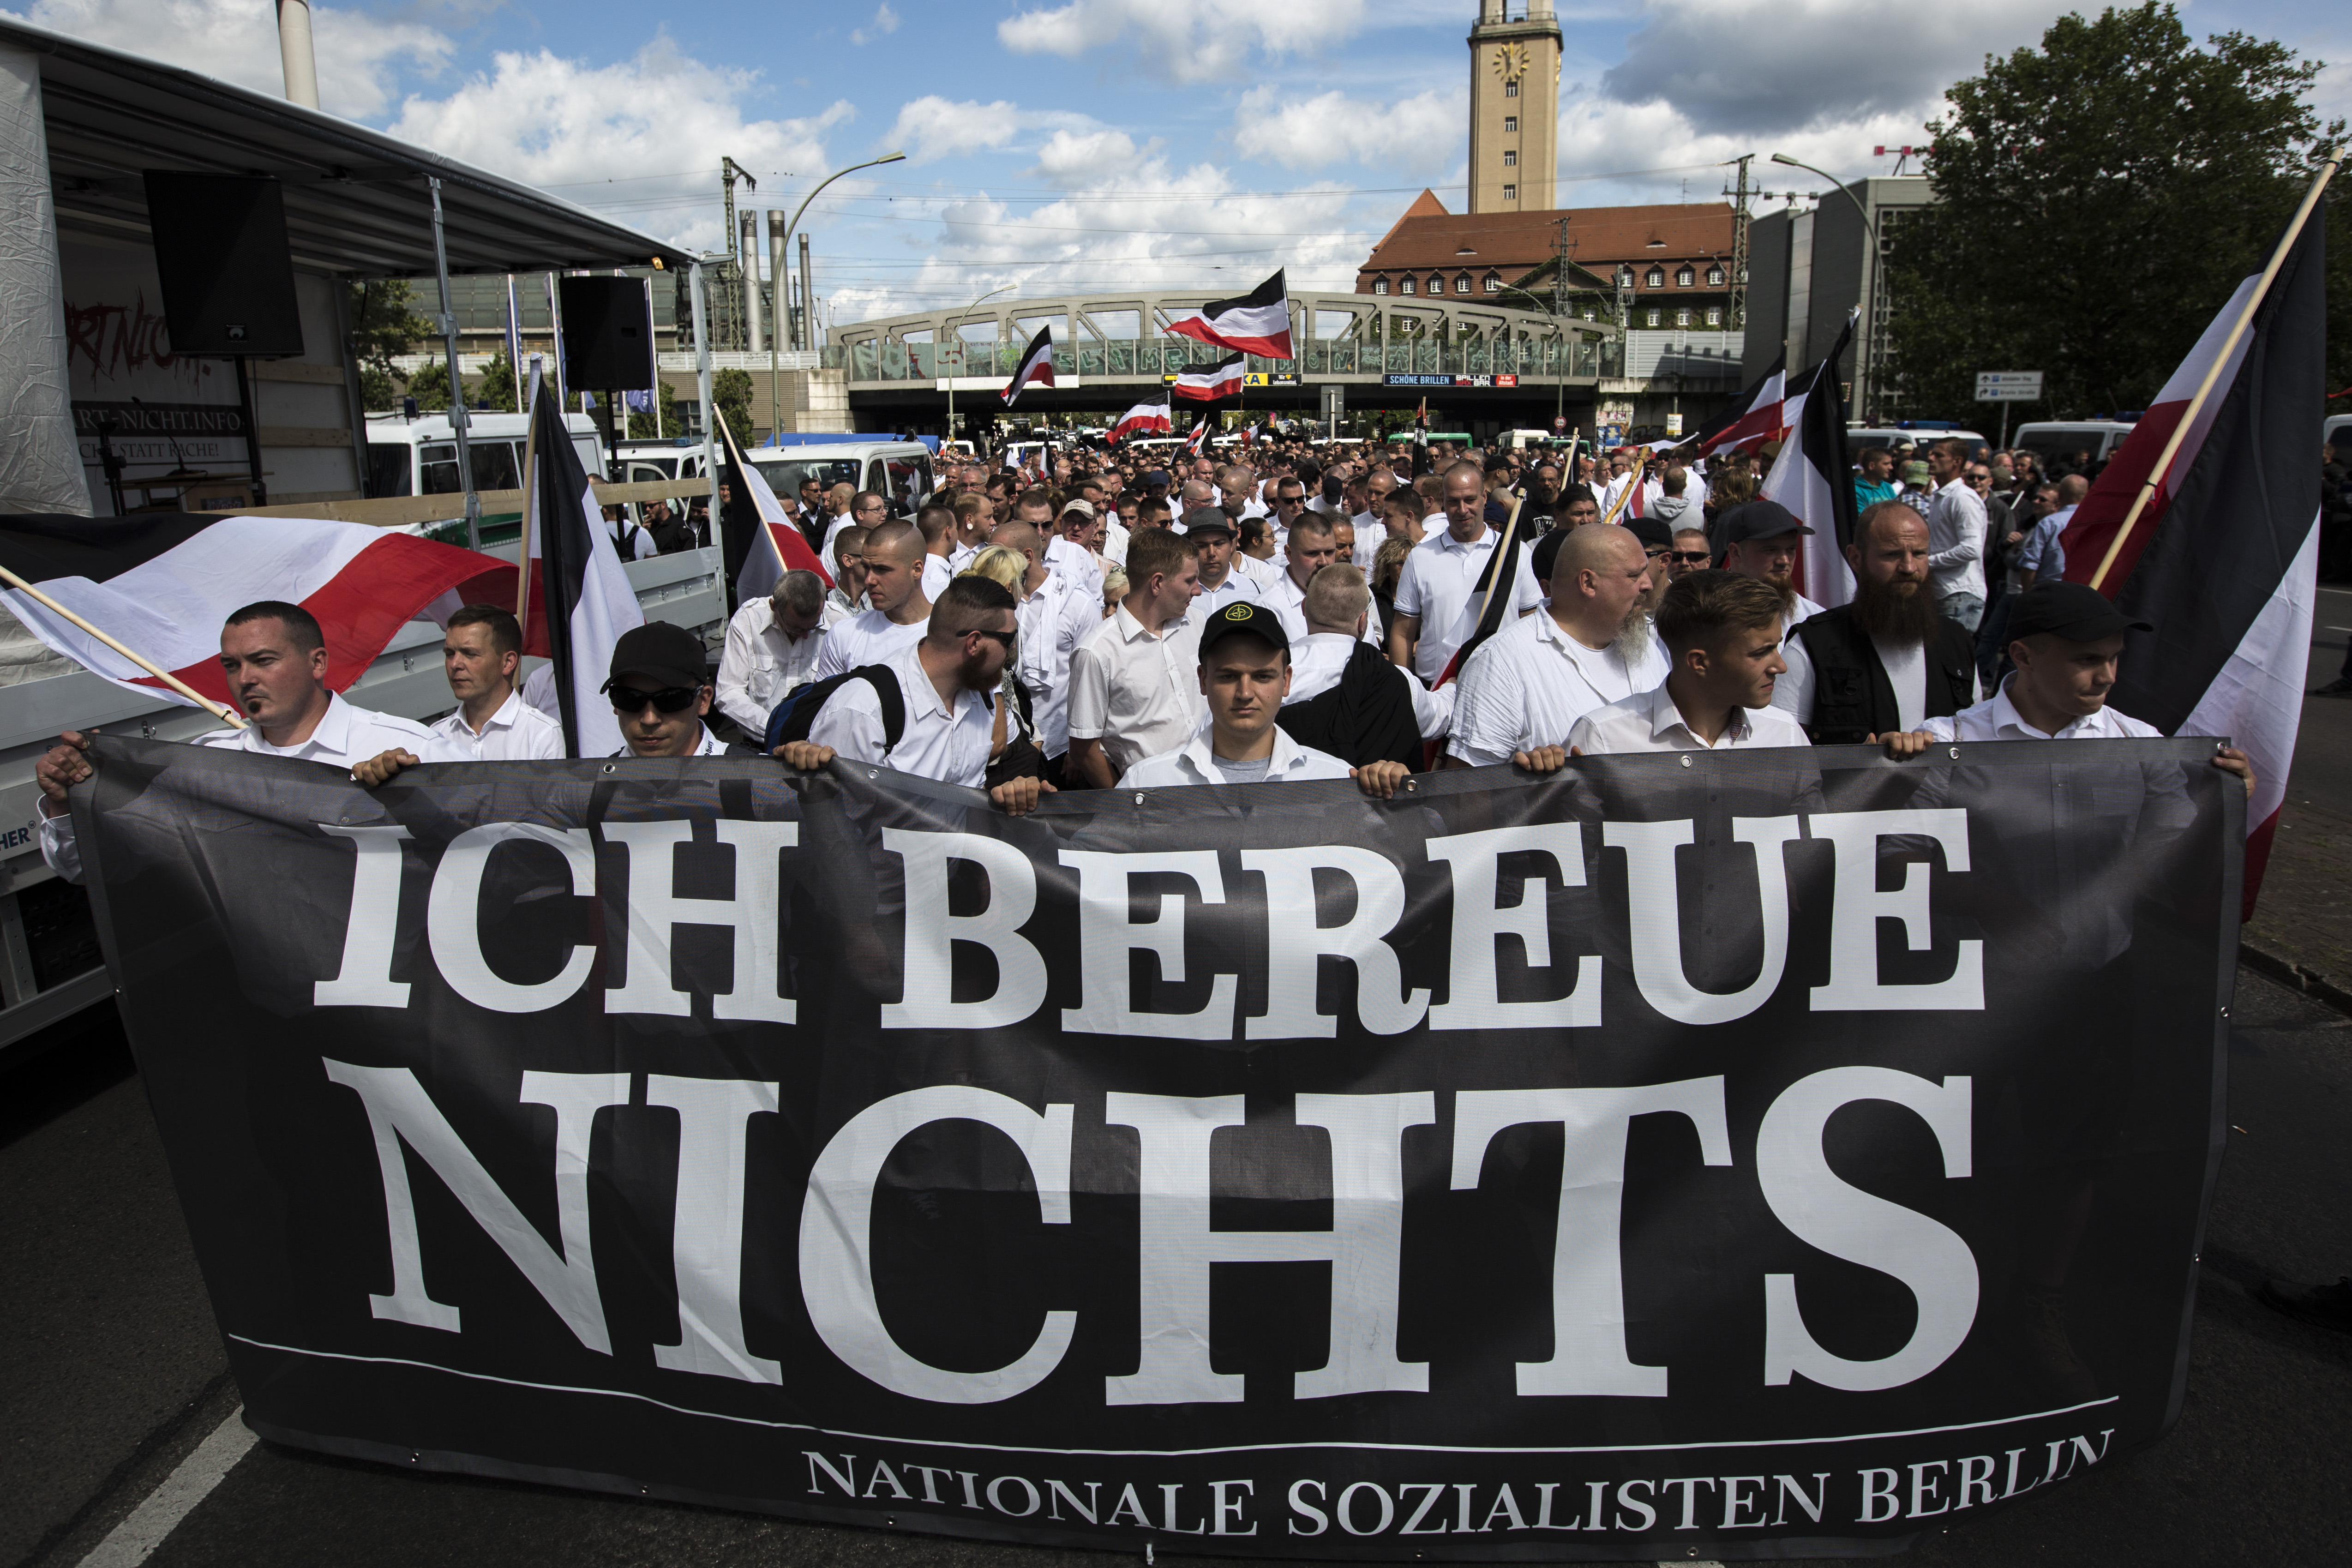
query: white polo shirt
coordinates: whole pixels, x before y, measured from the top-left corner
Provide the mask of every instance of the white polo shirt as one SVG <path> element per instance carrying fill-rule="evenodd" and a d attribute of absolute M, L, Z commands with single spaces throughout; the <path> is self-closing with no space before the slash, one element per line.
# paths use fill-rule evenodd
<path fill-rule="evenodd" d="M 1514 752 L 1547 745 L 1564 745 L 1577 721 L 1594 710 L 1657 687 L 1669 670 L 1654 635 L 1639 644 L 1631 663 L 1613 647 L 1594 650 L 1562 630 L 1549 611 L 1517 620 L 1491 637 L 1474 653 L 1461 672 L 1449 754 L 1474 766 L 1507 763 Z"/>
<path fill-rule="evenodd" d="M 1292 683 L 1283 706 L 1309 700 L 1336 685 L 1350 661 L 1358 640 L 1335 633 L 1313 633 L 1291 645 Z M 1420 734 L 1425 741 L 1444 737 L 1450 726 L 1458 692 L 1458 681 L 1432 690 L 1398 666 L 1389 665 L 1412 698 Z"/>
<path fill-rule="evenodd" d="M 1099 599 L 1087 596 L 1065 578 L 1047 572 L 1035 592 L 1018 597 L 1015 607 L 1018 635 L 1016 672 L 1029 694 L 1032 718 L 1041 746 L 1048 759 L 1064 755 L 1068 746 L 1068 701 L 1071 658 L 1077 646 L 1102 623 Z"/>
<path fill-rule="evenodd" d="M 1103 571 L 1099 558 L 1058 534 L 1049 536 L 1044 559 L 1048 570 L 1065 577 L 1092 595 L 1097 603 L 1100 602 L 1103 586 Z"/>
<path fill-rule="evenodd" d="M 1981 742 L 2027 740 L 2064 740 L 2113 738 L 2162 738 L 2162 731 L 2105 705 L 2096 712 L 2074 720 L 2053 734 L 2037 730 L 2021 717 L 2009 698 L 2006 679 L 1993 696 L 1948 717 L 1927 718 L 1921 727 L 1937 742 Z"/>
<path fill-rule="evenodd" d="M 1233 560 L 1233 569 L 1251 578 L 1262 588 L 1269 586 L 1276 578 L 1285 574 L 1285 564 L 1279 557 L 1262 560 L 1237 551 Z"/>
<path fill-rule="evenodd" d="M 971 788 L 982 787 L 992 742 L 993 714 L 982 693 L 960 689 L 952 707 L 942 702 L 914 647 L 908 647 L 887 661 L 899 680 L 906 722 L 898 743 L 886 753 L 879 697 L 866 680 L 847 681 L 828 699 L 810 729 L 809 741 L 831 748 L 844 759 L 887 767 L 896 772 Z"/>
<path fill-rule="evenodd" d="M 884 663 L 921 639 L 927 629 L 929 617 L 903 626 L 891 622 L 883 611 L 869 609 L 827 628 L 817 665 L 818 680 L 866 665 Z"/>
<path fill-rule="evenodd" d="M 1255 783 L 1289 783 L 1347 779 L 1352 775 L 1349 764 L 1336 757 L 1302 745 L 1277 727 L 1273 731 L 1273 755 L 1255 763 L 1236 763 L 1217 759 L 1213 751 L 1213 731 L 1204 725 L 1181 747 L 1137 762 L 1119 777 L 1120 787 L 1148 787 Z"/>
<path fill-rule="evenodd" d="M 922 566 L 922 591 L 927 599 L 935 601 L 949 584 L 958 568 L 952 564 L 951 558 L 926 552 Z"/>
<path fill-rule="evenodd" d="M 1742 709 L 1711 747 L 1696 736 L 1664 682 L 1654 689 L 1596 709 L 1580 719 L 1570 731 L 1568 744 L 1588 755 L 1753 747 L 1803 747 L 1811 744 L 1801 727 L 1787 713 L 1776 708 Z"/>
<path fill-rule="evenodd" d="M 423 758 L 430 755 L 434 743 L 432 731 L 415 721 L 357 707 L 331 693 L 327 710 L 309 738 L 296 746 L 279 747 L 266 742 L 259 725 L 207 731 L 194 738 L 191 744 L 317 763 L 345 770 L 392 750 L 406 750 Z M 81 879 L 81 867 L 70 814 L 39 818 L 38 836 L 44 860 L 62 879 L 78 883 Z"/>
<path fill-rule="evenodd" d="M 746 601 L 730 620 L 715 685 L 715 704 L 720 711 L 755 736 L 762 733 L 772 708 L 793 689 L 814 679 L 829 625 L 847 617 L 827 603 L 815 627 L 802 638 L 790 638 L 777 625 L 772 598 L 761 596 Z"/>
<path fill-rule="evenodd" d="M 1459 646 L 1458 632 L 1463 615 L 1500 540 L 1496 529 L 1484 524 L 1479 538 L 1466 545 L 1455 540 L 1447 527 L 1433 529 L 1406 555 L 1393 599 L 1394 614 L 1418 617 L 1420 623 L 1413 658 L 1414 672 L 1426 683 L 1435 683 Z M 1529 549 L 1522 547 L 1518 554 L 1514 593 L 1505 615 L 1515 616 L 1543 603 L 1543 594 L 1533 576 Z"/>
<path fill-rule="evenodd" d="M 566 754 L 560 722 L 522 701 L 519 694 L 511 689 L 500 707 L 486 721 L 478 735 L 466 724 L 462 707 L 430 726 L 435 751 L 418 753 L 427 762 L 561 759 Z"/>
<path fill-rule="evenodd" d="M 1188 614 L 1155 637 L 1123 605 L 1085 637 L 1072 656 L 1068 713 L 1070 740 L 1098 739 L 1115 776 L 1146 756 L 1175 749 L 1192 734 L 1206 711 L 1198 676 L 1201 616 Z"/>

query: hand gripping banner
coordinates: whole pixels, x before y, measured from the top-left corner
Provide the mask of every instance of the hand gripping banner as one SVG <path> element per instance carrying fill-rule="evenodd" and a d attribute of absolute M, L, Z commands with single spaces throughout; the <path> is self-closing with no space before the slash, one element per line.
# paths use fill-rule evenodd
<path fill-rule="evenodd" d="M 2193 741 L 1945 746 L 1902 764 L 1858 749 L 1586 759 L 1544 782 L 1503 768 L 1420 776 L 1385 803 L 1339 784 L 1074 793 L 1020 820 L 968 794 L 856 765 L 793 776 L 761 760 L 419 767 L 372 795 L 325 767 L 110 738 L 75 807 L 115 980 L 251 1425 L 269 1439 L 344 1455 L 917 1531 L 1072 1545 L 1342 1559 L 1610 1560 L 1871 1552 L 2032 1498 L 2163 1434 L 2180 1408 L 2200 1222 L 2217 1163 L 2243 802 Z"/>

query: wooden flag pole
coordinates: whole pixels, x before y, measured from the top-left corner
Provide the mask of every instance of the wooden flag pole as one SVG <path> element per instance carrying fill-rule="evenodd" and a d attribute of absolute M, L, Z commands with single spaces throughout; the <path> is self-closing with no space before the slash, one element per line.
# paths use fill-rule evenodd
<path fill-rule="evenodd" d="M 122 644 L 5 566 L 0 566 L 0 580 L 24 593 L 194 702 L 238 730 L 248 728 L 247 721 L 231 708 L 214 702 L 172 674 Z"/>
<path fill-rule="evenodd" d="M 2274 279 L 2332 177 L 2343 161 L 2346 149 L 2340 144 L 2328 154 L 2259 279 L 2253 290 L 2153 466 L 2149 469 L 2089 584 L 2095 590 L 2103 591 L 2105 581 L 2157 488 L 2163 483 L 2171 464 L 2210 396 L 2224 366 L 2228 365 Z"/>

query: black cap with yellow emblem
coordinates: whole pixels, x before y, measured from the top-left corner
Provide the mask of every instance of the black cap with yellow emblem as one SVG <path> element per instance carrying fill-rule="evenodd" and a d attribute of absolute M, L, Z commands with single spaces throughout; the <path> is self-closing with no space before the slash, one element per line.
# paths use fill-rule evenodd
<path fill-rule="evenodd" d="M 1258 637 L 1286 657 L 1289 650 L 1288 637 L 1279 616 L 1271 608 L 1260 603 L 1242 599 L 1211 613 L 1200 639 L 1200 656 L 1205 660 L 1214 645 L 1231 636 L 1245 634 Z"/>

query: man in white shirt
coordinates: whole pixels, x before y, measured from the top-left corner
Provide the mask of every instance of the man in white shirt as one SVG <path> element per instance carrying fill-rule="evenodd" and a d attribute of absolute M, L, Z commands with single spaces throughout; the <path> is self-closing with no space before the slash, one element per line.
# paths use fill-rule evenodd
<path fill-rule="evenodd" d="M 623 563 L 651 559 L 659 553 L 651 531 L 631 520 L 626 505 L 614 504 L 604 508 L 605 525 L 614 542 L 616 553 Z"/>
<path fill-rule="evenodd" d="M 1069 579 L 1072 584 L 1099 602 L 1107 565 L 1097 551 L 1104 529 L 1092 506 L 1081 500 L 1067 503 L 1047 542 L 1045 561 L 1048 569 Z M 1030 509 L 1024 505 L 1024 518 Z"/>
<path fill-rule="evenodd" d="M 1656 687 L 1668 671 L 1642 605 L 1652 566 L 1637 537 L 1622 527 L 1596 526 L 1574 530 L 1562 538 L 1550 582 L 1551 599 L 1542 611 L 1506 626 L 1478 647 L 1461 671 L 1453 731 L 1443 766 L 1494 766 L 1545 746 L 1564 746 L 1576 721 L 1593 710 Z"/>
<path fill-rule="evenodd" d="M 1460 463 L 1447 472 L 1444 482 L 1444 529 L 1429 533 L 1407 556 L 1396 589 L 1386 640 L 1391 658 L 1434 686 L 1459 646 L 1465 613 L 1501 536 L 1486 523 L 1484 473 L 1475 464 Z M 1522 541 L 1506 616 L 1524 615 L 1544 601 L 1532 570 L 1528 542 Z"/>
<path fill-rule="evenodd" d="M 1973 632 L 1981 617 L 1987 590 L 1983 561 L 1989 521 L 1983 501 L 1968 482 L 1965 472 L 1968 446 L 1958 439 L 1941 439 L 1928 445 L 1927 465 L 1936 488 L 1924 513 L 1930 538 L 1929 572 L 1939 613 Z"/>
<path fill-rule="evenodd" d="M 1800 724 L 1770 702 L 1777 677 L 1787 669 L 1780 653 L 1782 597 L 1767 579 L 1710 570 L 1687 575 L 1672 583 L 1657 615 L 1657 630 L 1674 662 L 1664 682 L 1650 691 L 1633 695 L 1587 713 L 1569 733 L 1569 756 L 1761 746 L 1787 747 L 1810 745 Z M 1542 772 L 1559 764 L 1549 754 L 1516 761 Z"/>
<path fill-rule="evenodd" d="M 1781 596 L 1784 607 L 1782 625 L 1784 636 L 1792 635 L 1796 626 L 1823 608 L 1794 589 L 1793 576 L 1803 537 L 1815 533 L 1778 501 L 1759 498 L 1735 508 L 1724 518 L 1725 569 L 1769 583 Z"/>
<path fill-rule="evenodd" d="M 1263 605 L 1238 602 L 1207 622 L 1201 634 L 1197 678 L 1210 722 L 1179 747 L 1136 762 L 1118 780 L 1122 788 L 1354 779 L 1366 795 L 1389 798 L 1409 772 L 1402 763 L 1385 760 L 1353 768 L 1340 759 L 1300 745 L 1276 723 L 1291 679 L 1288 640 L 1279 617 Z"/>
<path fill-rule="evenodd" d="M 824 767 L 837 756 L 965 788 L 983 789 L 992 741 L 993 719 L 989 694 L 996 690 L 1017 633 L 1014 600 L 1007 589 L 983 577 L 969 574 L 956 578 L 934 606 L 922 639 L 892 657 L 886 666 L 902 700 L 902 729 L 894 742 L 888 735 L 880 695 L 869 680 L 850 680 L 835 690 L 814 719 L 807 740 L 785 742 L 775 752 L 788 766 L 806 770 Z M 1028 813 L 1052 787 L 1034 777 L 1009 780 L 988 791 L 992 802 L 1013 816 Z"/>
<path fill-rule="evenodd" d="M 264 600 L 229 616 L 222 632 L 220 658 L 227 687 L 247 726 L 205 732 L 192 743 L 319 763 L 346 770 L 389 751 L 426 749 L 431 733 L 419 722 L 356 707 L 331 690 L 326 683 L 330 658 L 316 618 L 299 605 Z M 35 772 L 42 795 L 38 833 L 43 858 L 54 872 L 69 882 L 81 880 L 81 863 L 67 798 L 69 787 L 91 775 L 87 734 L 68 731 L 40 760 Z"/>
<path fill-rule="evenodd" d="M 855 527 L 844 531 L 837 536 L 834 572 L 835 586 L 826 594 L 827 625 L 848 618 L 871 606 L 865 595 L 866 577 L 863 553 L 866 530 Z"/>
<path fill-rule="evenodd" d="M 769 714 L 788 692 L 815 679 L 827 624 L 848 617 L 827 604 L 822 579 L 809 570 L 786 572 L 768 595 L 746 602 L 730 620 L 717 678 L 716 699 L 719 710 L 755 739 L 764 734 Z"/>
<path fill-rule="evenodd" d="M 1072 655 L 1069 704 L 1070 748 L 1065 772 L 1073 781 L 1109 789 L 1133 762 L 1177 745 L 1198 726 L 1202 709 L 1196 676 L 1199 620 L 1188 617 L 1199 587 L 1199 567 L 1187 537 L 1157 529 L 1132 538 L 1128 570 L 1130 590 L 1118 610 L 1089 633 Z"/>
<path fill-rule="evenodd" d="M 935 502 L 920 509 L 913 522 L 922 537 L 925 553 L 921 565 L 922 590 L 926 598 L 934 601 L 949 582 L 977 552 L 965 552 L 961 563 L 954 558 L 958 552 L 957 520 L 953 509 Z"/>
<path fill-rule="evenodd" d="M 835 551 L 841 531 L 852 527 L 874 528 L 887 518 L 887 500 L 877 492 L 858 492 L 849 483 L 836 484 L 827 492 L 826 504 L 830 515 L 822 552 L 829 565 L 835 558 Z"/>
<path fill-rule="evenodd" d="M 1309 633 L 1303 608 L 1307 585 L 1318 571 L 1339 561 L 1339 527 L 1343 524 L 1328 514 L 1300 510 L 1288 531 L 1285 572 L 1264 592 L 1263 600 L 1280 618 L 1291 644 L 1302 643 Z M 1368 622 L 1362 639 L 1378 647 L 1381 642 Z"/>
<path fill-rule="evenodd" d="M 862 552 L 868 603 L 874 607 L 826 629 L 816 674 L 819 680 L 863 665 L 885 662 L 920 638 L 932 606 L 923 591 L 920 574 L 925 555 L 921 534 L 908 523 L 889 521 L 868 530 Z"/>
<path fill-rule="evenodd" d="M 431 761 L 552 760 L 565 755 L 561 723 L 521 700 L 515 685 L 523 636 L 512 613 L 494 605 L 467 605 L 451 615 L 444 637 L 445 674 L 460 707 L 430 727 L 434 743 L 427 754 Z"/>
<path fill-rule="evenodd" d="M 1071 658 L 1078 644 L 1102 623 L 1100 599 L 1090 598 L 1066 578 L 1047 571 L 1043 563 L 1044 541 L 1033 526 L 1017 520 L 998 526 L 990 543 L 1016 551 L 1026 563 L 1024 576 L 1014 589 L 1018 636 L 1016 672 L 1029 697 L 1037 745 L 1045 757 L 1045 778 L 1060 787 L 1068 743 L 1068 699 Z"/>
<path fill-rule="evenodd" d="M 1236 570 L 1237 542 L 1234 525 L 1222 508 L 1203 507 L 1187 515 L 1184 540 L 1191 544 L 1199 565 L 1200 584 L 1199 598 L 1190 613 L 1204 618 L 1234 602 L 1264 600 L 1265 591 L 1257 579 Z"/>

